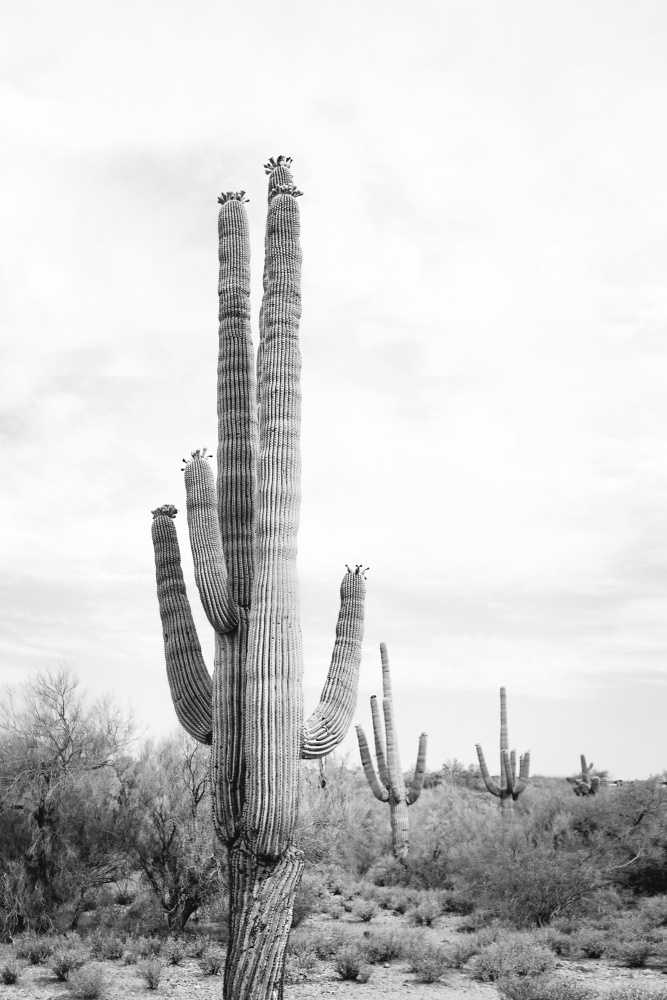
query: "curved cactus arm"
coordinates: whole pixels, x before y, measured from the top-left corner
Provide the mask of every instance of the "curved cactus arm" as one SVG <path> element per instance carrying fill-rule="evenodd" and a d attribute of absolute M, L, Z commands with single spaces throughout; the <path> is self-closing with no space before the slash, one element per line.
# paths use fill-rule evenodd
<path fill-rule="evenodd" d="M 253 526 L 255 513 L 257 430 L 257 404 L 250 316 L 250 243 L 244 191 L 221 193 L 218 225 L 219 247 L 219 340 L 217 406 L 218 416 L 217 498 L 221 540 L 229 576 L 229 592 L 233 604 L 249 608 L 254 568 Z"/>
<path fill-rule="evenodd" d="M 392 702 L 392 689 L 387 647 L 385 643 L 380 644 L 381 663 L 383 690 L 383 699 L 388 699 Z"/>
<path fill-rule="evenodd" d="M 195 572 L 195 578 L 205 612 L 210 623 L 217 632 L 223 634 L 233 631 L 238 624 L 238 612 L 229 595 L 228 582 L 217 511 L 217 500 L 213 473 L 206 459 L 206 450 L 193 452 L 191 460 L 185 460 L 185 478 L 188 525 Z"/>
<path fill-rule="evenodd" d="M 520 758 L 520 764 L 519 779 L 526 783 L 529 781 L 530 773 L 530 751 L 526 751 Z"/>
<path fill-rule="evenodd" d="M 358 725 L 356 727 L 362 765 L 369 785 L 375 797 L 382 802 L 388 801 L 389 797 L 389 791 L 380 784 L 376 775 L 368 743 L 362 726 Z"/>
<path fill-rule="evenodd" d="M 180 552 L 174 522 L 177 509 L 170 504 L 153 510 L 152 534 L 155 556 L 158 600 L 164 639 L 167 674 L 173 702 L 178 719 L 188 733 L 199 742 L 210 744 L 212 728 L 212 683 L 204 662 L 188 600 L 180 562 Z"/>
<path fill-rule="evenodd" d="M 364 621 L 365 577 L 360 565 L 353 571 L 348 569 L 342 581 L 340 591 L 341 603 L 336 630 L 336 636 L 332 658 L 324 688 L 318 706 L 304 725 L 301 757 L 308 759 L 324 757 L 339 745 L 349 728 L 356 705 Z"/>
<path fill-rule="evenodd" d="M 476 749 L 478 757 L 481 773 L 486 786 L 489 792 L 498 797 L 500 796 L 500 789 L 492 779 L 488 770 L 481 744 L 476 744 Z"/>
<path fill-rule="evenodd" d="M 412 805 L 420 796 L 424 780 L 426 768 L 426 754 L 428 737 L 426 733 L 421 733 L 419 742 L 418 756 L 413 779 L 407 793 L 407 801 L 408 805 Z"/>
<path fill-rule="evenodd" d="M 384 729 L 377 696 L 373 695 L 370 700 L 373 726 L 376 757 L 380 779 L 385 787 L 389 789 L 390 785 Z"/>
<path fill-rule="evenodd" d="M 517 772 L 516 768 L 517 760 L 516 750 L 514 748 L 510 754 L 511 778 L 511 788 L 515 785 L 517 776 Z"/>

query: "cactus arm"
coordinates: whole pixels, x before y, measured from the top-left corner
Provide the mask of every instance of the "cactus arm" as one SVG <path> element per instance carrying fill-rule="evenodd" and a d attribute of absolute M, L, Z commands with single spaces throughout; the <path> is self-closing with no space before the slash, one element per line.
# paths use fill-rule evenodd
<path fill-rule="evenodd" d="M 385 787 L 389 790 L 390 786 L 389 772 L 387 765 L 387 761 L 386 744 L 384 734 L 384 730 L 377 696 L 373 695 L 370 700 L 374 734 L 374 741 L 379 774 L 380 779 Z"/>
<path fill-rule="evenodd" d="M 210 623 L 218 633 L 224 634 L 234 630 L 238 624 L 238 612 L 230 598 L 228 586 L 227 573 L 218 518 L 216 493 L 213 473 L 206 459 L 206 448 L 202 453 L 193 451 L 191 460 L 186 460 L 185 473 L 188 524 L 195 571 L 195 578 L 205 612 Z"/>
<path fill-rule="evenodd" d="M 387 754 L 387 766 L 391 793 L 397 802 L 405 799 L 405 786 L 400 761 L 392 701 L 385 697 L 383 701 Z"/>
<path fill-rule="evenodd" d="M 296 820 L 303 727 L 302 660 L 299 594 L 296 561 L 301 492 L 300 485 L 301 462 L 299 449 L 301 405 L 298 329 L 301 310 L 300 277 L 301 271 L 300 226 L 297 193 L 283 159 L 266 166 L 269 174 L 269 204 L 266 233 L 266 289 L 263 299 L 262 359 L 260 377 L 258 483 L 255 519 L 255 562 L 246 668 L 244 725 L 246 759 L 252 762 L 245 775 L 245 816 L 258 854 L 277 859 L 290 845 Z"/>
<path fill-rule="evenodd" d="M 506 788 L 505 782 L 506 778 L 504 767 L 503 758 L 504 752 L 509 750 L 506 689 L 503 687 L 500 688 L 500 765 L 499 780 L 501 788 Z"/>
<path fill-rule="evenodd" d="M 382 675 L 383 691 L 383 699 L 387 699 L 392 703 L 392 689 L 387 647 L 385 643 L 381 643 L 380 647 Z"/>
<path fill-rule="evenodd" d="M 178 719 L 188 733 L 199 742 L 210 744 L 212 728 L 211 679 L 205 665 L 186 593 L 180 561 L 180 552 L 173 518 L 177 509 L 169 504 L 153 511 L 152 534 L 155 556 L 158 600 L 164 638 L 167 673 L 173 703 Z"/>
<path fill-rule="evenodd" d="M 386 802 L 389 798 L 389 793 L 387 789 L 380 784 L 375 771 L 368 743 L 362 726 L 357 725 L 356 729 L 360 752 L 361 760 L 365 775 L 369 785 L 374 795 L 379 801 Z"/>
<path fill-rule="evenodd" d="M 582 778 L 586 780 L 588 773 L 586 758 L 584 754 L 580 754 L 580 759 Z"/>
<path fill-rule="evenodd" d="M 327 678 L 318 706 L 304 725 L 301 755 L 305 759 L 321 758 L 330 753 L 343 739 L 349 728 L 356 705 L 364 621 L 365 578 L 361 567 L 357 566 L 355 571 L 348 570 L 341 584 L 341 603 L 336 630 L 336 636 L 332 658 Z"/>
<path fill-rule="evenodd" d="M 510 792 L 513 792 L 512 772 L 510 755 L 507 750 L 504 750 L 502 754 L 503 776 L 504 781 L 502 787 Z"/>
<path fill-rule="evenodd" d="M 517 759 L 516 756 L 516 751 L 517 750 L 513 749 L 510 754 L 510 765 L 511 783 L 509 786 L 513 788 L 516 782 L 517 773 L 516 768 Z"/>
<path fill-rule="evenodd" d="M 520 781 L 526 783 L 529 781 L 530 773 L 530 751 L 526 751 L 520 758 L 520 771 L 519 775 Z"/>
<path fill-rule="evenodd" d="M 500 789 L 492 779 L 488 770 L 481 744 L 476 744 L 476 750 L 483 779 L 488 791 L 498 798 L 500 795 Z"/>
<path fill-rule="evenodd" d="M 412 805 L 420 796 L 424 780 L 426 768 L 426 756 L 427 742 L 428 738 L 426 733 L 421 733 L 419 741 L 419 745 L 417 761 L 413 778 L 407 794 L 407 804 Z"/>
<path fill-rule="evenodd" d="M 217 495 L 221 538 L 229 576 L 229 593 L 235 605 L 249 607 L 254 567 L 253 531 L 256 485 L 257 409 L 253 351 L 250 321 L 250 244 L 244 192 L 228 192 L 221 195 L 218 225 L 219 247 L 219 335 L 217 408 L 218 412 Z"/>

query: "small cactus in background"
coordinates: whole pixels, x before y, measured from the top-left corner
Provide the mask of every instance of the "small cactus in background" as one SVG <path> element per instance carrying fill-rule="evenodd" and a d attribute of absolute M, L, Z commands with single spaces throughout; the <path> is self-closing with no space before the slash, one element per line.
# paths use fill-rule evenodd
<path fill-rule="evenodd" d="M 567 779 L 573 786 L 574 793 L 579 796 L 583 796 L 595 794 L 600 790 L 601 784 L 601 777 L 592 773 L 594 767 L 593 763 L 587 765 L 585 754 L 581 754 L 580 758 L 581 768 L 581 774 L 576 777 Z"/>
<path fill-rule="evenodd" d="M 396 858 L 405 860 L 409 846 L 409 822 L 407 808 L 419 798 L 424 780 L 427 742 L 427 734 L 421 733 L 416 768 L 410 788 L 406 789 L 400 762 L 394 718 L 390 673 L 386 644 L 380 644 L 383 685 L 383 710 L 386 734 L 385 740 L 377 697 L 372 695 L 371 706 L 376 755 L 379 778 L 376 774 L 367 740 L 362 726 L 356 726 L 362 764 L 366 777 L 373 793 L 378 800 L 389 803 L 393 849 Z"/>
<path fill-rule="evenodd" d="M 530 755 L 529 751 L 519 757 L 519 774 L 517 779 L 516 761 L 516 750 L 509 751 L 507 715 L 506 688 L 500 687 L 501 720 L 500 741 L 500 771 L 499 780 L 497 785 L 489 773 L 481 745 L 477 743 L 476 748 L 482 775 L 488 791 L 500 799 L 500 807 L 509 817 L 513 810 L 513 802 L 517 800 L 529 781 Z"/>
<path fill-rule="evenodd" d="M 219 199 L 219 311 L 217 484 L 204 449 L 185 461 L 187 519 L 197 584 L 205 612 L 216 636 L 213 678 L 205 664 L 186 593 L 174 520 L 176 508 L 168 503 L 152 512 L 158 596 L 168 678 L 177 719 L 194 739 L 211 746 L 210 781 L 215 829 L 227 848 L 231 902 L 223 994 L 226 1000 L 272 1000 L 283 995 L 285 949 L 305 859 L 295 840 L 301 759 L 318 759 L 330 753 L 344 738 L 355 710 L 364 616 L 365 576 L 361 566 L 344 574 L 340 589 L 340 606 L 333 656 L 320 701 L 310 718 L 304 719 L 302 684 L 303 666 L 299 587 L 296 562 L 301 490 L 300 432 L 301 412 L 299 325 L 301 310 L 301 260 L 299 207 L 289 159 L 281 156 L 265 165 L 269 186 L 262 299 L 256 371 L 250 325 L 250 243 L 244 191 L 223 193 Z"/>

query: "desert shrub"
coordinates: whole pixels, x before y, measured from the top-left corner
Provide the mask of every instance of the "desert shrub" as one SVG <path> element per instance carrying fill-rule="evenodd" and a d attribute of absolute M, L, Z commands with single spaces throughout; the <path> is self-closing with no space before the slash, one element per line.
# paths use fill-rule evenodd
<path fill-rule="evenodd" d="M 454 890 L 443 890 L 439 894 L 441 908 L 443 913 L 450 913 L 458 915 L 465 916 L 472 914 L 475 909 L 475 903 L 469 896 L 461 892 Z"/>
<path fill-rule="evenodd" d="M 312 935 L 311 940 L 313 949 L 315 953 L 320 960 L 327 961 L 333 959 L 338 951 L 350 943 L 349 936 L 342 927 L 337 926 L 329 931 L 324 931 Z"/>
<path fill-rule="evenodd" d="M 68 988 L 76 1000 L 97 1000 L 104 995 L 107 989 L 108 983 L 104 968 L 97 963 L 83 966 L 71 974 L 68 981 Z"/>
<path fill-rule="evenodd" d="M 386 910 L 391 910 L 393 907 L 393 893 L 390 887 L 376 886 L 372 885 L 372 898 L 375 900 L 380 908 Z"/>
<path fill-rule="evenodd" d="M 297 928 L 307 917 L 323 908 L 327 889 L 322 879 L 313 872 L 305 872 L 295 896 L 293 911 L 292 927 Z"/>
<path fill-rule="evenodd" d="M 649 926 L 654 928 L 667 926 L 667 896 L 662 895 L 648 898 L 641 900 L 638 910 L 640 919 Z"/>
<path fill-rule="evenodd" d="M 436 983 L 450 966 L 448 950 L 441 945 L 425 941 L 412 942 L 408 963 L 410 971 L 416 974 L 418 981 L 424 983 Z"/>
<path fill-rule="evenodd" d="M 16 959 L 11 956 L 0 968 L 0 978 L 4 985 L 12 985 L 17 983 L 20 977 L 21 968 Z"/>
<path fill-rule="evenodd" d="M 211 947 L 203 954 L 199 961 L 199 966 L 202 972 L 206 975 L 218 975 L 224 967 L 225 961 L 225 953 L 219 948 Z"/>
<path fill-rule="evenodd" d="M 364 943 L 364 948 L 368 961 L 372 964 L 384 963 L 402 957 L 405 952 L 404 938 L 395 930 L 369 932 L 369 936 Z"/>
<path fill-rule="evenodd" d="M 575 946 L 579 953 L 584 957 L 593 959 L 597 959 L 603 956 L 608 947 L 608 939 L 604 933 L 594 928 L 584 927 L 580 931 L 576 936 L 574 940 Z"/>
<path fill-rule="evenodd" d="M 464 967 L 480 950 L 480 943 L 475 939 L 464 940 L 448 947 L 447 951 L 448 957 L 448 963 L 451 968 L 460 969 Z"/>
<path fill-rule="evenodd" d="M 377 903 L 373 900 L 358 899 L 353 906 L 352 913 L 355 918 L 362 922 L 368 923 L 377 915 L 378 909 Z"/>
<path fill-rule="evenodd" d="M 574 936 L 565 934 L 551 926 L 547 926 L 536 932 L 536 939 L 547 947 L 556 955 L 560 957 L 567 957 L 571 955 L 576 946 L 576 940 Z"/>
<path fill-rule="evenodd" d="M 139 960 L 139 954 L 135 944 L 131 944 L 124 952 L 122 958 L 123 965 L 128 966 L 137 964 Z"/>
<path fill-rule="evenodd" d="M 653 949 L 652 943 L 647 938 L 635 938 L 616 942 L 612 949 L 613 957 L 623 965 L 630 968 L 641 968 L 645 965 Z"/>
<path fill-rule="evenodd" d="M 122 958 L 125 950 L 125 943 L 122 938 L 114 934 L 105 934 L 99 931 L 97 934 L 89 936 L 88 943 L 91 953 L 96 959 L 111 961 Z"/>
<path fill-rule="evenodd" d="M 137 947 L 140 957 L 144 959 L 150 959 L 158 956 L 162 953 L 163 944 L 162 939 L 155 937 L 140 937 L 137 942 Z"/>
<path fill-rule="evenodd" d="M 551 979 L 544 976 L 531 977 L 503 976 L 496 983 L 500 997 L 504 1000 L 592 1000 L 600 995 L 588 985 L 584 986 L 564 980 Z"/>
<path fill-rule="evenodd" d="M 663 987 L 654 988 L 646 984 L 627 982 L 620 986 L 613 987 L 610 992 L 606 994 L 605 1000 L 667 1000 L 667 990 Z"/>
<path fill-rule="evenodd" d="M 301 931 L 293 931 L 288 941 L 286 959 L 286 978 L 289 983 L 293 984 L 307 981 L 317 964 L 317 956 L 311 936 Z"/>
<path fill-rule="evenodd" d="M 497 920 L 491 912 L 486 910 L 478 910 L 462 917 L 455 931 L 462 934 L 471 933 L 476 933 L 497 923 Z"/>
<path fill-rule="evenodd" d="M 208 936 L 196 934 L 187 939 L 187 954 L 192 957 L 197 958 L 201 958 L 206 951 L 210 946 L 210 939 Z"/>
<path fill-rule="evenodd" d="M 334 903 L 330 906 L 329 913 L 331 919 L 336 921 L 341 920 L 345 911 L 344 907 L 339 903 Z"/>
<path fill-rule="evenodd" d="M 71 946 L 57 947 L 54 951 L 51 957 L 51 968 L 57 979 L 64 982 L 68 980 L 71 973 L 77 969 L 83 966 L 88 955 L 82 946 Z"/>
<path fill-rule="evenodd" d="M 357 981 L 366 982 L 370 976 L 369 965 L 363 948 L 353 944 L 349 944 L 341 949 L 334 958 L 334 970 L 341 979 L 349 981 Z"/>
<path fill-rule="evenodd" d="M 539 976 L 552 971 L 556 965 L 552 951 L 528 939 L 515 936 L 502 941 L 497 941 L 483 948 L 481 952 L 470 961 L 469 968 L 474 978 L 483 981 L 494 981 L 502 977 L 514 977 Z"/>
<path fill-rule="evenodd" d="M 54 949 L 54 943 L 52 938 L 41 936 L 31 933 L 26 933 L 17 938 L 14 943 L 14 947 L 17 958 L 26 960 L 33 965 L 37 965 L 42 964 L 52 956 Z"/>
<path fill-rule="evenodd" d="M 163 963 L 157 959 L 152 959 L 141 963 L 138 967 L 138 971 L 146 983 L 148 988 L 152 990 L 157 990 L 159 986 L 160 981 L 164 967 Z"/>
<path fill-rule="evenodd" d="M 430 927 L 441 914 L 442 910 L 440 904 L 436 899 L 427 897 L 417 904 L 412 910 L 408 911 L 408 920 L 417 926 L 426 926 Z"/>
<path fill-rule="evenodd" d="M 168 965 L 178 966 L 182 963 L 186 956 L 186 944 L 181 938 L 176 938 L 168 941 L 164 947 L 162 953 Z"/>
<path fill-rule="evenodd" d="M 391 908 L 397 913 L 403 915 L 414 905 L 416 899 L 415 894 L 405 889 L 394 889 L 391 895 Z"/>

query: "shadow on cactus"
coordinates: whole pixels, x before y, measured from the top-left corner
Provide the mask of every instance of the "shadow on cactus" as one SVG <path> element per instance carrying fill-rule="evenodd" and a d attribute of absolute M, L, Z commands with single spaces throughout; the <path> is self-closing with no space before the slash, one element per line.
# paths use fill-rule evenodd
<path fill-rule="evenodd" d="M 296 561 L 300 503 L 300 359 L 298 331 L 301 308 L 301 260 L 299 211 L 290 158 L 280 157 L 265 164 L 269 180 L 262 299 L 256 377 L 250 326 L 250 247 L 245 192 L 227 192 L 219 197 L 219 314 L 217 483 L 205 452 L 196 450 L 185 463 L 187 519 L 197 585 L 206 615 L 215 633 L 215 659 L 212 679 L 205 665 L 185 590 L 174 520 L 177 510 L 172 504 L 155 509 L 153 527 L 158 594 L 169 683 L 177 718 L 192 737 L 211 746 L 210 782 L 216 831 L 228 848 L 231 907 L 223 996 L 237 1000 L 262 1000 L 282 996 L 286 944 L 304 859 L 293 837 L 298 806 L 300 760 L 322 758 L 343 740 L 355 708 L 363 629 L 365 578 L 361 567 L 345 572 L 332 661 L 320 700 L 311 718 L 303 719 L 300 607 Z"/>
<path fill-rule="evenodd" d="M 427 733 L 420 736 L 417 762 L 413 779 L 408 790 L 405 785 L 399 757 L 387 647 L 383 642 L 380 646 L 383 684 L 383 711 L 386 740 L 376 695 L 371 697 L 371 706 L 378 775 L 375 770 L 367 740 L 362 725 L 356 727 L 363 769 L 373 794 L 378 800 L 389 803 L 393 851 L 396 859 L 403 860 L 408 856 L 409 842 L 409 826 L 408 809 L 420 796 L 424 780 L 426 763 Z"/>

